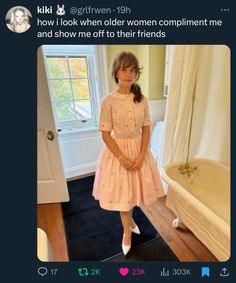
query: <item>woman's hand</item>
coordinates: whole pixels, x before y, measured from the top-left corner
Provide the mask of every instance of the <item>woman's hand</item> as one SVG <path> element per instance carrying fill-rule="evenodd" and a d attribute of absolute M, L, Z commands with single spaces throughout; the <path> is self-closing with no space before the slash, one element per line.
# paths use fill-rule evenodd
<path fill-rule="evenodd" d="M 122 158 L 120 160 L 121 165 L 127 170 L 128 170 L 129 172 L 130 168 L 132 168 L 133 164 L 133 162 L 132 162 L 128 159 L 126 157 L 122 156 Z"/>
<path fill-rule="evenodd" d="M 129 171 L 133 171 L 141 168 L 144 158 L 144 156 L 142 155 L 140 155 L 134 159 L 133 162 L 133 166 L 129 168 Z"/>

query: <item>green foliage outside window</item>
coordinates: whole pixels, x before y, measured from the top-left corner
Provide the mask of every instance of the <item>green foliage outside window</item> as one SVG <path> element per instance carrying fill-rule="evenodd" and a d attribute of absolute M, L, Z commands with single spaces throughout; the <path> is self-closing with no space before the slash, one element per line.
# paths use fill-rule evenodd
<path fill-rule="evenodd" d="M 89 83 L 87 69 L 87 63 L 85 57 L 47 57 L 47 61 L 49 77 L 51 88 L 54 105 L 55 110 L 58 122 L 78 120 L 82 119 L 91 118 L 91 110 L 89 88 Z"/>

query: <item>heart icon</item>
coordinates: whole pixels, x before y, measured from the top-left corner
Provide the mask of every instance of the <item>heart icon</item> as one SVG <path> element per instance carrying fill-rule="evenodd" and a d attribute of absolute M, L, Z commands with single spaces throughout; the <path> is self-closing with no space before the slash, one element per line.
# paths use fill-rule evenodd
<path fill-rule="evenodd" d="M 120 268 L 119 271 L 122 276 L 126 276 L 128 274 L 129 270 L 128 268 Z"/>

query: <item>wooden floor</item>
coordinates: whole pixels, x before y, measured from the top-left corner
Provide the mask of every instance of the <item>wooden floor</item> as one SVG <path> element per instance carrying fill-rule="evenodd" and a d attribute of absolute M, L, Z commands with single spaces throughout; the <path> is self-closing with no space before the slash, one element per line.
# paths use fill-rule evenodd
<path fill-rule="evenodd" d="M 68 257 L 66 240 L 63 220 L 62 215 L 61 205 L 60 203 L 56 203 L 54 204 L 42 204 L 37 206 L 37 226 L 45 231 L 48 237 L 51 247 L 54 261 L 68 261 Z"/>
<path fill-rule="evenodd" d="M 165 205 L 165 196 L 149 207 L 141 207 L 143 211 L 159 232 L 168 245 L 178 258 L 179 260 L 184 262 L 195 261 L 199 262 L 214 261 L 218 261 L 207 248 L 189 231 L 174 229 L 171 224 L 175 216 Z M 66 241 L 62 216 L 61 205 L 59 204 L 44 204 L 42 205 L 38 205 L 38 227 L 42 228 L 47 234 L 51 244 L 54 261 L 68 261 L 68 257 Z"/>
<path fill-rule="evenodd" d="M 189 261 L 198 262 L 206 262 L 208 261 L 213 262 L 218 261 L 214 256 L 208 249 L 208 248 L 201 243 L 195 236 L 191 231 L 187 230 L 180 229 L 176 229 L 172 227 L 172 221 L 176 218 L 172 211 L 166 207 L 165 203 L 166 201 L 166 197 L 161 197 L 163 198 L 158 199 L 155 203 L 148 207 L 141 207 L 143 211 L 150 221 L 158 231 L 162 237 L 165 241 L 181 262 L 191 262 Z"/>

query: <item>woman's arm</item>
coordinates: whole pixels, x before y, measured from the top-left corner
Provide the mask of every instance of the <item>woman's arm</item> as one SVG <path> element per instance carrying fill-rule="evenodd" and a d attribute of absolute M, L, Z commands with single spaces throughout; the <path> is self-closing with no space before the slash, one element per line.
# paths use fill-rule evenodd
<path fill-rule="evenodd" d="M 102 138 L 105 143 L 111 152 L 118 158 L 119 158 L 123 155 L 118 146 L 114 140 L 111 136 L 111 132 L 109 131 L 102 131 Z"/>
<path fill-rule="evenodd" d="M 150 135 L 150 126 L 145 126 L 143 127 L 142 128 L 142 139 L 141 146 L 140 155 L 143 156 L 144 159 L 149 143 Z"/>
<path fill-rule="evenodd" d="M 111 136 L 111 132 L 109 131 L 102 131 L 102 137 L 104 142 L 112 153 L 115 155 L 120 162 L 123 167 L 127 170 L 128 170 L 132 167 L 133 163 L 123 155 L 123 154 L 119 148 L 115 141 Z"/>
<path fill-rule="evenodd" d="M 150 135 L 150 126 L 143 126 L 142 129 L 142 139 L 141 144 L 140 153 L 135 159 L 133 162 L 133 166 L 129 169 L 131 171 L 139 169 L 142 165 L 149 143 Z"/>

